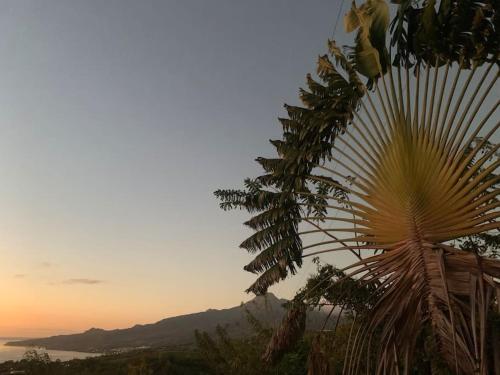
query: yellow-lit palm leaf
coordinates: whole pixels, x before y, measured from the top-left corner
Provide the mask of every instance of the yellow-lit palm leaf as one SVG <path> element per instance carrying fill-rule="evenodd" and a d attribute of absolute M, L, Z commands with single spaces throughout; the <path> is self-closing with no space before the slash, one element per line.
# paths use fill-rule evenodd
<path fill-rule="evenodd" d="M 415 342 L 425 322 L 430 322 L 442 356 L 457 373 L 472 374 L 487 374 L 486 343 L 487 313 L 495 291 L 499 292 L 500 262 L 455 248 L 452 242 L 459 238 L 499 229 L 498 176 L 497 145 L 484 152 L 484 146 L 495 137 L 499 124 L 495 116 L 499 101 L 491 102 L 499 71 L 495 64 L 471 70 L 464 82 L 460 80 L 461 69 L 445 64 L 441 68 L 428 66 L 426 71 L 412 79 L 409 71 L 391 71 L 378 82 L 373 93 L 368 92 L 349 130 L 334 145 L 336 168 L 317 167 L 352 182 L 350 207 L 339 207 L 343 215 L 328 217 L 325 223 L 314 224 L 314 230 L 305 232 L 304 236 L 316 233 L 327 235 L 332 240 L 313 243 L 304 248 L 311 256 L 338 250 L 349 250 L 359 255 L 360 260 L 349 268 L 352 276 L 356 275 L 366 282 L 377 282 L 381 294 L 377 304 L 353 339 L 350 359 L 346 361 L 346 373 L 354 373 L 376 329 L 381 336 L 380 369 L 395 374 L 401 366 L 408 371 Z M 330 208 L 338 207 L 338 203 L 332 201 Z M 375 248 L 379 255 L 370 255 Z M 332 221 L 343 224 L 331 226 Z M 332 244 L 343 244 L 332 249 Z"/>

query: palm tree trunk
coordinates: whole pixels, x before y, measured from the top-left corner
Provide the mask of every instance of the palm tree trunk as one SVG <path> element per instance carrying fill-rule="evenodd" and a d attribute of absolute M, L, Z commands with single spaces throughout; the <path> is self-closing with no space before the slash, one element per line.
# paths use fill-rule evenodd
<path fill-rule="evenodd" d="M 492 332 L 492 342 L 493 366 L 494 374 L 496 375 L 500 375 L 500 333 L 498 329 L 493 329 Z M 500 307 L 499 305 L 499 309 L 500 311 Z M 500 305 L 500 300 L 499 303 Z"/>
<path fill-rule="evenodd" d="M 494 370 L 494 374 L 496 375 L 500 375 L 500 335 L 497 333 L 493 333 L 494 339 L 493 352 Z"/>

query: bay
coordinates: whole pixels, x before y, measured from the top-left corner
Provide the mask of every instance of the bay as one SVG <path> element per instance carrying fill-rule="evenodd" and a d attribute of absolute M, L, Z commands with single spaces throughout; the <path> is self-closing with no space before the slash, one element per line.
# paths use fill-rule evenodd
<path fill-rule="evenodd" d="M 6 346 L 5 344 L 10 341 L 22 340 L 20 338 L 0 338 L 0 364 L 10 360 L 16 361 L 21 360 L 26 352 L 30 350 L 36 350 L 40 353 L 47 353 L 51 360 L 57 360 L 66 361 L 74 359 L 83 359 L 85 358 L 98 356 L 101 354 L 95 353 L 87 353 L 70 351 L 54 350 L 47 350 L 43 348 L 28 347 Z"/>

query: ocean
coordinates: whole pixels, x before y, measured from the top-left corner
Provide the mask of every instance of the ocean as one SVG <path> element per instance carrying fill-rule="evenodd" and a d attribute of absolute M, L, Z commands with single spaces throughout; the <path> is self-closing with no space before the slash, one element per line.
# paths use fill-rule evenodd
<path fill-rule="evenodd" d="M 0 338 L 0 363 L 2 363 L 11 360 L 17 361 L 22 359 L 26 351 L 35 349 L 39 352 L 46 352 L 52 360 L 58 359 L 62 361 L 67 361 L 73 359 L 81 359 L 101 355 L 94 353 L 86 353 L 69 351 L 53 350 L 46 350 L 42 348 L 23 347 L 11 346 L 5 346 L 5 343 L 12 341 L 16 341 L 16 338 Z"/>

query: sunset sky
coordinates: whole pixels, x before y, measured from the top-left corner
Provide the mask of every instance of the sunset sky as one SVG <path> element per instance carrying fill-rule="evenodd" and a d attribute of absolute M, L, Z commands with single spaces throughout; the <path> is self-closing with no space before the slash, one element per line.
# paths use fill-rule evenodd
<path fill-rule="evenodd" d="M 212 192 L 220 187 L 239 187 L 243 178 L 259 173 L 255 157 L 273 152 L 266 140 L 281 136 L 276 117 L 283 114 L 282 103 L 297 104 L 298 87 L 304 84 L 305 73 L 314 71 L 317 56 L 326 52 L 326 39 L 332 37 L 341 1 L 242 0 L 40 1 L 13 0 L 0 2 L 0 277 L 0 336 L 37 336 L 85 330 L 91 327 L 116 328 L 155 321 L 170 316 L 214 308 L 231 307 L 252 297 L 243 292 L 256 277 L 241 270 L 251 257 L 237 246 L 249 232 L 241 224 L 246 217 L 243 213 L 221 211 Z M 308 263 L 299 275 L 271 290 L 281 297 L 290 297 L 314 268 Z M 344 43 L 341 19 L 336 32 L 340 44 Z M 343 2 L 344 14 L 350 2 Z"/>

